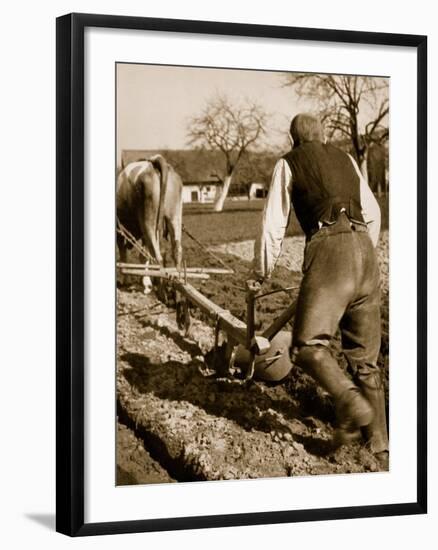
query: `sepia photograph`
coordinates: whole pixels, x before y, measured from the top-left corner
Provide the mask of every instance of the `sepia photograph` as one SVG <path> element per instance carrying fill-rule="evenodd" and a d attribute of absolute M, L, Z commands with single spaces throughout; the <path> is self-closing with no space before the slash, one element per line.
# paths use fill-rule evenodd
<path fill-rule="evenodd" d="M 390 471 L 389 248 L 389 76 L 311 73 L 125 63 L 116 63 L 116 157 L 115 161 L 116 335 L 116 486 L 342 474 L 355 475 Z"/>

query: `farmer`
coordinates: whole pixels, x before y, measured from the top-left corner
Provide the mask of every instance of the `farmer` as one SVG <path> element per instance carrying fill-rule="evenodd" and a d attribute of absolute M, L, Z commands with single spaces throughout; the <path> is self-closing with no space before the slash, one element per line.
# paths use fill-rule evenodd
<path fill-rule="evenodd" d="M 315 116 L 308 114 L 299 114 L 293 118 L 290 129 L 293 148 L 276 163 L 264 210 L 262 230 L 255 244 L 254 265 L 254 278 L 261 283 L 270 276 L 280 254 L 292 206 L 306 236 L 306 242 L 302 269 L 303 277 L 299 293 L 293 331 L 292 360 L 308 373 L 333 397 L 336 413 L 335 445 L 345 444 L 359 438 L 361 429 L 369 448 L 386 467 L 388 460 L 388 442 L 384 394 L 380 371 L 376 363 L 380 346 L 380 312 L 379 271 L 375 247 L 378 241 L 380 228 L 380 208 L 352 156 L 325 142 L 321 124 Z M 331 351 L 330 345 L 339 327 L 341 332 L 343 349 L 352 379 L 344 373 Z"/>

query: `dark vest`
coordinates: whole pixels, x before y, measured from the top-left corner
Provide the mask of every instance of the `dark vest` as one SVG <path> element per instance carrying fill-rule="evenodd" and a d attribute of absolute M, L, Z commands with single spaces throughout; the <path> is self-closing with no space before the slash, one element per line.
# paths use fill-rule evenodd
<path fill-rule="evenodd" d="M 345 209 L 347 216 L 351 219 L 363 222 L 362 211 L 360 200 L 360 181 L 355 169 L 348 155 L 334 146 L 317 141 L 304 143 L 294 148 L 283 157 L 289 164 L 292 174 L 292 201 L 295 212 L 304 232 L 309 235 L 318 229 L 318 222 L 332 223 L 337 220 L 341 209 Z"/>

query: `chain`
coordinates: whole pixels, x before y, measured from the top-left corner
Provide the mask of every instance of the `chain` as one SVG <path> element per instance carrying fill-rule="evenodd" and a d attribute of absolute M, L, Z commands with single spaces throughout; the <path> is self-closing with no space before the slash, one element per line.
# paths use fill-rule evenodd
<path fill-rule="evenodd" d="M 191 238 L 200 248 L 217 261 L 226 269 L 230 269 L 230 267 L 217 256 L 187 230 L 183 224 L 182 229 L 182 231 L 187 234 L 187 236 Z"/>
<path fill-rule="evenodd" d="M 137 250 L 146 260 L 151 261 L 155 261 L 150 254 L 135 238 L 123 225 L 117 217 L 117 232 Z"/>
<path fill-rule="evenodd" d="M 125 228 L 117 217 L 117 232 L 127 241 L 147 260 L 155 261 L 150 254 L 135 238 L 130 231 Z M 182 231 L 186 233 L 188 237 L 192 239 L 203 251 L 212 257 L 218 262 L 226 269 L 230 269 L 230 267 L 220 258 L 210 250 L 201 242 L 185 228 L 184 224 L 182 227 Z"/>

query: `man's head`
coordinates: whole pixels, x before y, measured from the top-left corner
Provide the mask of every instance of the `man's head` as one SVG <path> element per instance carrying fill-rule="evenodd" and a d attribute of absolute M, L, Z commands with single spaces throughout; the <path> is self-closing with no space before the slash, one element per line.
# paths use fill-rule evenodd
<path fill-rule="evenodd" d="M 324 135 L 322 125 L 317 117 L 308 113 L 302 113 L 295 116 L 292 120 L 290 128 L 290 134 L 293 140 L 294 148 L 306 142 L 317 141 L 324 142 Z"/>

